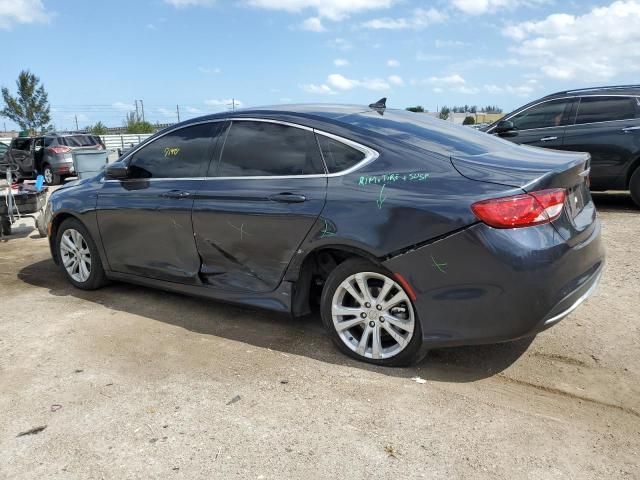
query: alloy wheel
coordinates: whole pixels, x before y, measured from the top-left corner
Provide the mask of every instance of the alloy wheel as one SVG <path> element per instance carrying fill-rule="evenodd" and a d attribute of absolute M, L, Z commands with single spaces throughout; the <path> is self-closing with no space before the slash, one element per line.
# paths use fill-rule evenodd
<path fill-rule="evenodd" d="M 345 345 L 360 356 L 371 359 L 386 359 L 398 355 L 411 341 L 415 325 L 415 316 L 412 304 L 404 289 L 396 282 L 383 274 L 372 272 L 361 272 L 349 276 L 338 287 L 333 296 L 331 310 L 334 328 Z"/>
<path fill-rule="evenodd" d="M 86 282 L 89 278 L 91 274 L 91 256 L 89 246 L 81 233 L 74 229 L 68 229 L 62 234 L 60 242 L 60 254 L 64 267 L 71 278 L 77 282 L 82 283 Z"/>
<path fill-rule="evenodd" d="M 47 184 L 51 184 L 53 181 L 53 173 L 50 167 L 46 167 L 43 173 L 44 179 Z"/>

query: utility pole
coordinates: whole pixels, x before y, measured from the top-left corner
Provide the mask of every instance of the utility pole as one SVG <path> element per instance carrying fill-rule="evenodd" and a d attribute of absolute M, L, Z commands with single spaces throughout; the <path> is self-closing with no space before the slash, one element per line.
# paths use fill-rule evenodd
<path fill-rule="evenodd" d="M 76 131 L 80 130 L 79 129 L 78 122 L 77 114 L 75 115 Z"/>
<path fill-rule="evenodd" d="M 142 120 L 143 122 L 145 121 L 145 117 L 144 108 L 143 100 L 140 100 L 142 116 Z"/>
<path fill-rule="evenodd" d="M 140 119 L 138 105 L 138 100 L 134 100 L 135 104 L 136 114 L 136 121 L 139 121 Z"/>
<path fill-rule="evenodd" d="M 180 120 L 180 114 L 179 105 L 176 105 L 177 116 L 178 122 L 179 124 Z"/>
<path fill-rule="evenodd" d="M 226 104 L 231 106 L 232 111 L 235 111 L 235 100 L 233 97 L 230 104 Z"/>

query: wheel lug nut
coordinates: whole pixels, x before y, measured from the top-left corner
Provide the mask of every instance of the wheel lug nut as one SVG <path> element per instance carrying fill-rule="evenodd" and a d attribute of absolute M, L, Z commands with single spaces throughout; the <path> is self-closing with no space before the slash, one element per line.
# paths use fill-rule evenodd
<path fill-rule="evenodd" d="M 376 309 L 378 310 L 382 310 L 382 306 L 380 305 L 376 305 Z"/>
<path fill-rule="evenodd" d="M 371 308 L 371 304 L 368 302 L 366 302 L 365 305 L 366 308 Z"/>
<path fill-rule="evenodd" d="M 369 325 L 371 326 L 369 327 L 375 327 L 375 323 L 374 321 L 370 321 Z"/>
<path fill-rule="evenodd" d="M 360 315 L 363 319 L 367 317 L 367 314 L 364 312 L 363 311 Z"/>
<path fill-rule="evenodd" d="M 379 317 L 379 321 L 382 323 L 386 322 L 385 321 L 384 317 Z"/>

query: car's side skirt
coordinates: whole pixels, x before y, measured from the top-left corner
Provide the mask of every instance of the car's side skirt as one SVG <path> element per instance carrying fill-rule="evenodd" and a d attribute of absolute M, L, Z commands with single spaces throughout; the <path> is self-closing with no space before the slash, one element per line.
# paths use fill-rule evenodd
<path fill-rule="evenodd" d="M 223 291 L 206 286 L 194 285 L 189 285 L 115 272 L 107 271 L 106 276 L 112 280 L 125 282 L 167 291 L 206 298 L 240 305 L 260 308 L 290 314 L 291 310 L 291 299 L 292 283 L 283 281 L 278 288 L 272 292 L 257 294 L 242 292 Z"/>

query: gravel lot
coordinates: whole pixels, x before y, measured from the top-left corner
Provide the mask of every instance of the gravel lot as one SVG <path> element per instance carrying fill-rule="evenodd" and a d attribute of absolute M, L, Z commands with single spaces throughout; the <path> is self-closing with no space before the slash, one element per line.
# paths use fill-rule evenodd
<path fill-rule="evenodd" d="M 533 339 L 507 344 L 432 351 L 423 363 L 411 369 L 378 369 L 348 359 L 334 349 L 316 317 L 301 321 L 266 312 L 252 310 L 116 283 L 94 293 L 71 288 L 50 258 L 46 239 L 37 238 L 29 219 L 0 248 L 0 478 L 230 478 L 253 479 L 312 478 L 421 478 L 636 479 L 640 477 L 640 261 L 638 250 L 640 214 L 625 194 L 597 194 L 608 255 L 605 275 L 597 294 L 563 322 Z M 47 425 L 39 434 L 17 436 L 23 431 Z M 419 375 L 426 383 L 411 380 Z"/>

